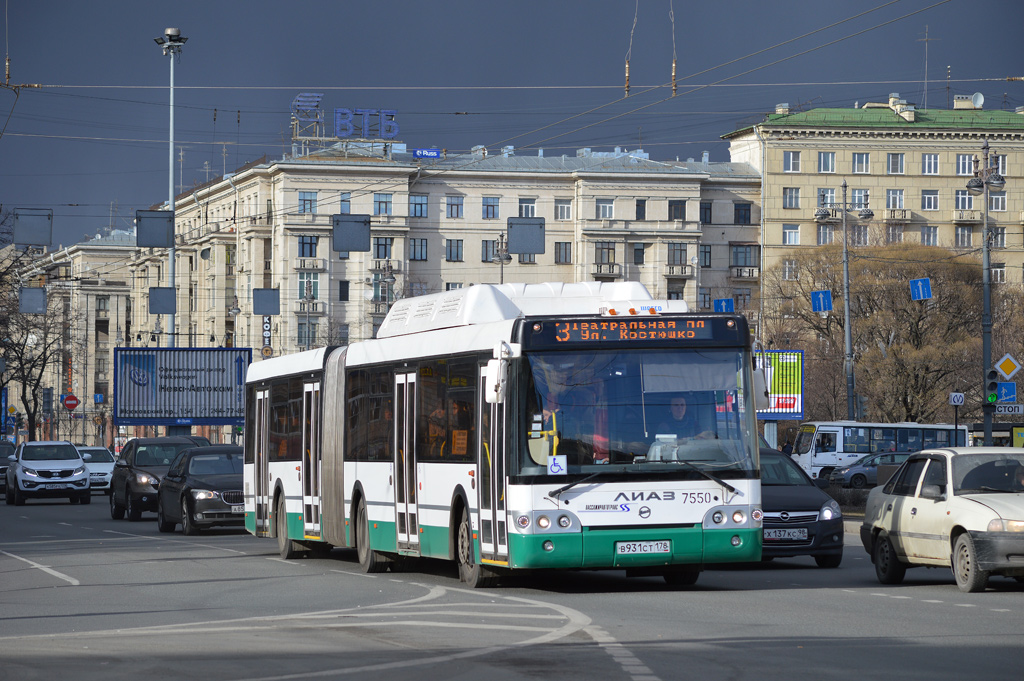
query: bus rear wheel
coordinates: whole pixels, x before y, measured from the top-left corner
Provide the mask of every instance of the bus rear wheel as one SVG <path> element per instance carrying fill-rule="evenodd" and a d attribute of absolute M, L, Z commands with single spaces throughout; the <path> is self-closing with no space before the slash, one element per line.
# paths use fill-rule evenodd
<path fill-rule="evenodd" d="M 303 552 L 300 546 L 295 542 L 289 539 L 287 527 L 287 517 L 285 507 L 285 501 L 283 495 L 278 498 L 275 507 L 275 524 L 279 553 L 282 559 L 289 560 L 297 558 Z"/>
<path fill-rule="evenodd" d="M 365 573 L 380 573 L 387 570 L 389 561 L 379 553 L 373 550 L 370 546 L 368 517 L 364 500 L 360 500 L 357 510 L 356 536 L 356 543 L 357 553 L 361 567 Z"/>
<path fill-rule="evenodd" d="M 664 573 L 663 578 L 668 585 L 673 586 L 693 586 L 698 580 L 700 573 L 700 569 L 695 567 L 687 567 L 685 568 L 675 569 Z"/>
<path fill-rule="evenodd" d="M 468 510 L 463 508 L 457 535 L 457 558 L 460 580 L 472 588 L 486 588 L 494 586 L 497 582 L 498 576 L 491 570 L 475 562 L 475 550 Z"/>

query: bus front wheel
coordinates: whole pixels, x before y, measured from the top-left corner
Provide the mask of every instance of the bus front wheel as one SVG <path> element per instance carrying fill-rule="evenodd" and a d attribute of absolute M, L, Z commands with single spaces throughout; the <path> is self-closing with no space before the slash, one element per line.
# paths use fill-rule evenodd
<path fill-rule="evenodd" d="M 468 509 L 463 508 L 457 535 L 457 558 L 460 580 L 472 588 L 487 588 L 495 585 L 497 581 L 497 575 L 491 570 L 475 562 L 475 549 Z"/>
<path fill-rule="evenodd" d="M 299 557 L 302 552 L 300 545 L 288 538 L 287 523 L 287 518 L 285 506 L 285 501 L 283 495 L 279 497 L 275 506 L 275 524 L 279 553 L 282 559 L 289 560 Z M 183 517 L 183 525 L 185 520 Z"/>
<path fill-rule="evenodd" d="M 369 530 L 369 525 L 365 502 L 361 499 L 357 510 L 356 539 L 356 545 L 358 558 L 363 571 L 367 573 L 380 573 L 386 571 L 388 566 L 388 560 L 370 547 Z"/>

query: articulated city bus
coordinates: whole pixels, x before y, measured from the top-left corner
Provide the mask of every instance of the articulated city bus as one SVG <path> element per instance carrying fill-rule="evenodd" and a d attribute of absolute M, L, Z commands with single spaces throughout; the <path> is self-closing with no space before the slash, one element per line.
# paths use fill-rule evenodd
<path fill-rule="evenodd" d="M 755 395 L 765 396 L 763 376 L 753 370 L 749 329 L 741 315 L 687 313 L 683 301 L 656 300 L 638 283 L 484 285 L 397 301 L 382 324 L 377 339 L 255 362 L 246 375 L 245 481 L 246 528 L 258 536 L 276 537 L 282 557 L 354 546 L 364 570 L 375 573 L 419 557 L 456 561 L 461 579 L 474 587 L 490 585 L 509 570 L 544 568 L 625 569 L 631 575 L 661 575 L 672 584 L 694 584 L 704 563 L 759 561 L 762 538 Z"/>
<path fill-rule="evenodd" d="M 847 466 L 868 454 L 887 452 L 913 453 L 928 448 L 969 445 L 966 426 L 955 426 L 951 424 L 922 424 L 910 422 L 894 423 L 866 423 L 851 421 L 816 422 L 801 423 L 793 450 L 794 459 L 814 478 L 828 478 L 835 468 Z"/>

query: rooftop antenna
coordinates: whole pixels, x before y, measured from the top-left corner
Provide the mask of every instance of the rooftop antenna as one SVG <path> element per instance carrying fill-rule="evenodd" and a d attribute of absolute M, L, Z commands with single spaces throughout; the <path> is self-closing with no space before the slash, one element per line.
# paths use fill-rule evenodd
<path fill-rule="evenodd" d="M 925 37 L 917 40 L 925 43 L 925 60 L 924 83 L 924 92 L 923 96 L 922 109 L 927 109 L 928 83 L 928 42 L 938 40 L 940 39 L 930 39 L 928 36 L 929 26 L 926 24 Z"/>

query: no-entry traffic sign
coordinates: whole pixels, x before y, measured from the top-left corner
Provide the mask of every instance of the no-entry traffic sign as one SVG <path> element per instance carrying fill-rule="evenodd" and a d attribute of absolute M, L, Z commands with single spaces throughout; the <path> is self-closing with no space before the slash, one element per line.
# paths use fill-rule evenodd
<path fill-rule="evenodd" d="M 65 397 L 64 401 L 64 405 L 68 410 L 72 410 L 76 408 L 79 404 L 79 400 L 74 394 L 70 394 Z"/>

